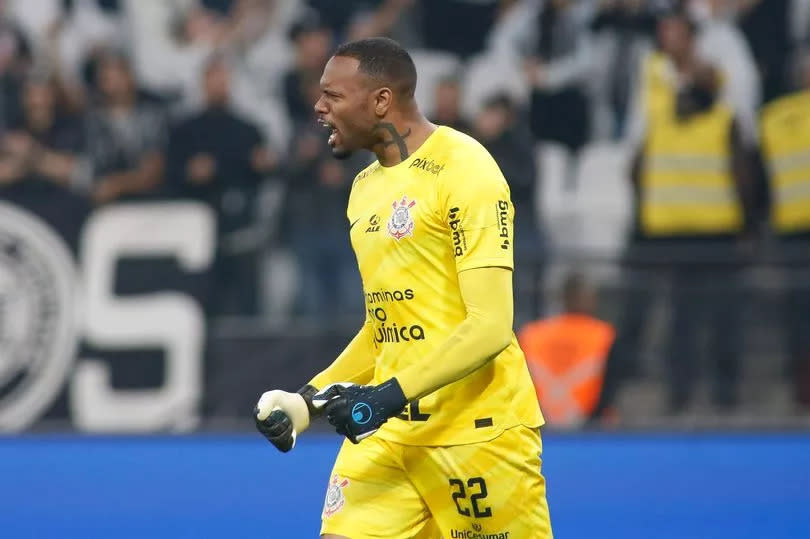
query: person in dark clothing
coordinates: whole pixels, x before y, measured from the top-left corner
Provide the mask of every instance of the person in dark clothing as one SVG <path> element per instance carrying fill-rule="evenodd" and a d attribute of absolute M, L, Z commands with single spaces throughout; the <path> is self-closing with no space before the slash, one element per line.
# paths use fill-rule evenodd
<path fill-rule="evenodd" d="M 254 216 L 253 202 L 261 179 L 273 166 L 273 161 L 257 127 L 231 110 L 228 105 L 230 90 L 230 72 L 225 58 L 215 57 L 207 66 L 204 76 L 205 108 L 176 126 L 171 131 L 168 153 L 168 175 L 174 191 L 178 195 L 203 201 L 213 208 L 218 217 L 218 252 L 216 264 L 216 285 L 211 304 L 211 313 L 217 315 L 232 314 L 251 315 L 257 312 L 257 263 L 255 250 L 232 240 L 239 231 L 251 226 Z"/>
<path fill-rule="evenodd" d="M 328 58 L 332 42 L 332 32 L 316 13 L 309 13 L 291 27 L 289 34 L 290 39 L 295 47 L 295 58 L 293 67 L 285 74 L 283 85 L 285 102 L 289 116 L 294 124 L 311 121 L 313 116 L 312 104 L 307 101 L 305 88 L 311 85 L 313 80 L 318 81 Z"/>
<path fill-rule="evenodd" d="M 613 119 L 614 135 L 621 135 L 625 128 L 624 123 L 628 113 L 633 82 L 635 77 L 635 50 L 642 41 L 653 39 L 656 27 L 656 20 L 653 12 L 654 6 L 640 0 L 625 0 L 617 2 L 606 2 L 600 3 L 598 10 L 590 24 L 590 31 L 596 36 L 604 33 L 613 35 L 616 49 L 605 68 L 608 78 L 603 89 L 607 102 L 610 106 Z"/>
<path fill-rule="evenodd" d="M 337 2 L 330 0 L 308 0 L 309 7 L 316 11 L 321 19 L 336 37 L 338 42 L 376 36 L 402 33 L 403 35 L 390 36 L 399 39 L 412 37 L 410 33 L 414 11 L 419 12 L 419 4 L 417 0 L 344 0 Z M 433 0 L 431 5 L 437 2 Z"/>
<path fill-rule="evenodd" d="M 487 39 L 500 11 L 508 2 L 501 0 L 433 0 L 425 2 L 422 11 L 422 27 L 424 44 L 426 48 L 449 52 L 457 55 L 462 58 L 468 58 L 484 51 Z"/>
<path fill-rule="evenodd" d="M 140 98 L 138 94 L 132 69 L 125 56 L 112 52 L 105 52 L 96 59 L 93 75 L 98 101 L 89 111 L 87 117 L 87 143 L 93 178 L 92 197 L 96 204 L 104 204 L 119 200 L 147 198 L 159 193 L 164 177 L 164 154 L 167 131 L 165 111 L 161 107 Z"/>
<path fill-rule="evenodd" d="M 4 131 L 13 125 L 15 121 L 19 121 L 20 99 L 21 89 L 32 60 L 31 47 L 23 32 L 15 23 L 0 15 L 0 131 Z"/>
<path fill-rule="evenodd" d="M 86 192 L 89 180 L 87 162 L 82 156 L 84 141 L 81 119 L 63 114 L 57 105 L 56 88 L 51 79 L 32 74 L 22 83 L 20 117 L 0 139 L 0 198 L 28 209 L 56 228 L 72 249 L 76 249 L 82 224 L 90 208 Z"/>
<path fill-rule="evenodd" d="M 810 192 L 810 132 L 810 49 L 800 54 L 796 60 L 795 81 L 792 86 L 793 92 L 772 102 L 762 110 L 762 153 L 757 173 L 767 187 L 769 196 L 768 220 L 776 241 L 775 250 L 783 267 L 785 278 L 783 324 L 787 356 L 786 375 L 794 389 L 794 400 L 799 407 L 810 412 L 810 197 L 805 195 Z"/>
<path fill-rule="evenodd" d="M 789 27 L 790 0 L 757 0 L 747 2 L 739 23 L 740 28 L 747 40 L 759 69 L 763 84 L 763 102 L 768 102 L 791 91 L 788 69 L 792 46 Z"/>
<path fill-rule="evenodd" d="M 3 153 L 0 175 L 3 183 L 12 183 L 19 180 L 36 183 L 43 188 L 47 185 L 63 187 L 78 186 L 87 183 L 87 167 L 81 155 L 84 150 L 84 136 L 81 119 L 61 114 L 57 108 L 57 91 L 52 81 L 45 77 L 29 76 L 22 88 L 22 118 L 15 122 L 3 138 Z"/>
<path fill-rule="evenodd" d="M 537 18 L 537 42 L 532 57 L 527 63 L 527 73 L 532 90 L 530 98 L 530 128 L 538 140 L 557 142 L 575 154 L 585 145 L 590 135 L 590 103 L 584 89 L 589 68 L 582 51 L 582 36 L 587 33 L 587 27 L 570 0 L 550 0 L 544 3 Z M 567 68 L 568 73 L 561 76 L 554 66 L 565 60 L 576 69 Z"/>
<path fill-rule="evenodd" d="M 347 0 L 340 2 L 335 2 L 331 0 L 308 0 L 307 3 L 312 9 L 316 10 L 319 16 L 337 37 L 341 41 L 346 38 L 351 22 L 358 12 L 374 9 L 381 3 L 381 0 Z"/>

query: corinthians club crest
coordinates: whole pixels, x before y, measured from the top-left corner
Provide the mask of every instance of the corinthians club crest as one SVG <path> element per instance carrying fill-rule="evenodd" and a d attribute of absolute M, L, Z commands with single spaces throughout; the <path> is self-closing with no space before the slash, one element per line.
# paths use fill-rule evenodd
<path fill-rule="evenodd" d="M 393 212 L 388 222 L 388 231 L 391 236 L 397 240 L 399 240 L 406 236 L 413 235 L 414 222 L 409 210 L 416 205 L 416 200 L 408 201 L 407 196 L 403 196 L 401 200 L 392 202 Z"/>
<path fill-rule="evenodd" d="M 343 489 L 349 485 L 349 480 L 336 474 L 332 476 L 327 492 L 323 512 L 323 517 L 327 518 L 341 510 L 345 503 L 345 497 L 343 491 Z"/>
<path fill-rule="evenodd" d="M 0 202 L 0 431 L 14 431 L 23 429 L 38 419 L 47 409 L 60 391 L 73 363 L 77 337 L 77 323 L 75 314 L 77 277 L 72 256 L 61 238 L 40 218 L 24 209 Z"/>

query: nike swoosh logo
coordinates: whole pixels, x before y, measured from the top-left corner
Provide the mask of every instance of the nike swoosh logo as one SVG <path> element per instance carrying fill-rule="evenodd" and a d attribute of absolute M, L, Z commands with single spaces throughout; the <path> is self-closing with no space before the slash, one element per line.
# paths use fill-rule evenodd
<path fill-rule="evenodd" d="M 350 224 L 350 231 L 361 219 L 360 217 Z"/>

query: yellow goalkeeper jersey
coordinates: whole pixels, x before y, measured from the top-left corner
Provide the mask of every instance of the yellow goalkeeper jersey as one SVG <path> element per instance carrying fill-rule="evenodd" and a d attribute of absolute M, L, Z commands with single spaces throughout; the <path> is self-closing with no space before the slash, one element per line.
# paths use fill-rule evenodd
<path fill-rule="evenodd" d="M 347 212 L 351 226 L 350 235 L 363 283 L 367 320 L 371 322 L 375 370 L 372 384 L 385 381 L 441 344 L 467 316 L 458 283 L 458 272 L 474 268 L 493 266 L 513 268 L 513 224 L 514 212 L 507 183 L 493 158 L 476 140 L 449 127 L 438 127 L 410 157 L 395 166 L 384 167 L 375 162 L 355 177 Z M 511 344 L 484 367 L 410 404 L 403 415 L 389 420 L 376 435 L 388 440 L 412 445 L 452 445 L 488 441 L 514 425 L 541 426 L 543 420 L 522 351 L 513 334 Z"/>

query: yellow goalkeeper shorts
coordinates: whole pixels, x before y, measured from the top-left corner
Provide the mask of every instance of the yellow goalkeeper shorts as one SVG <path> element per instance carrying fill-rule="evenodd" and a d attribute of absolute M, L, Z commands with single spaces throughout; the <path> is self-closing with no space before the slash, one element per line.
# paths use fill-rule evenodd
<path fill-rule="evenodd" d="M 473 539 L 546 539 L 552 537 L 544 478 L 541 472 L 542 443 L 538 429 L 519 426 L 505 431 L 495 439 L 481 443 L 441 447 L 410 446 L 391 442 L 372 436 L 355 445 L 345 440 L 339 453 L 328 484 L 322 516 L 321 533 L 341 535 L 352 539 L 379 538 L 404 539 L 418 538 Z"/>

